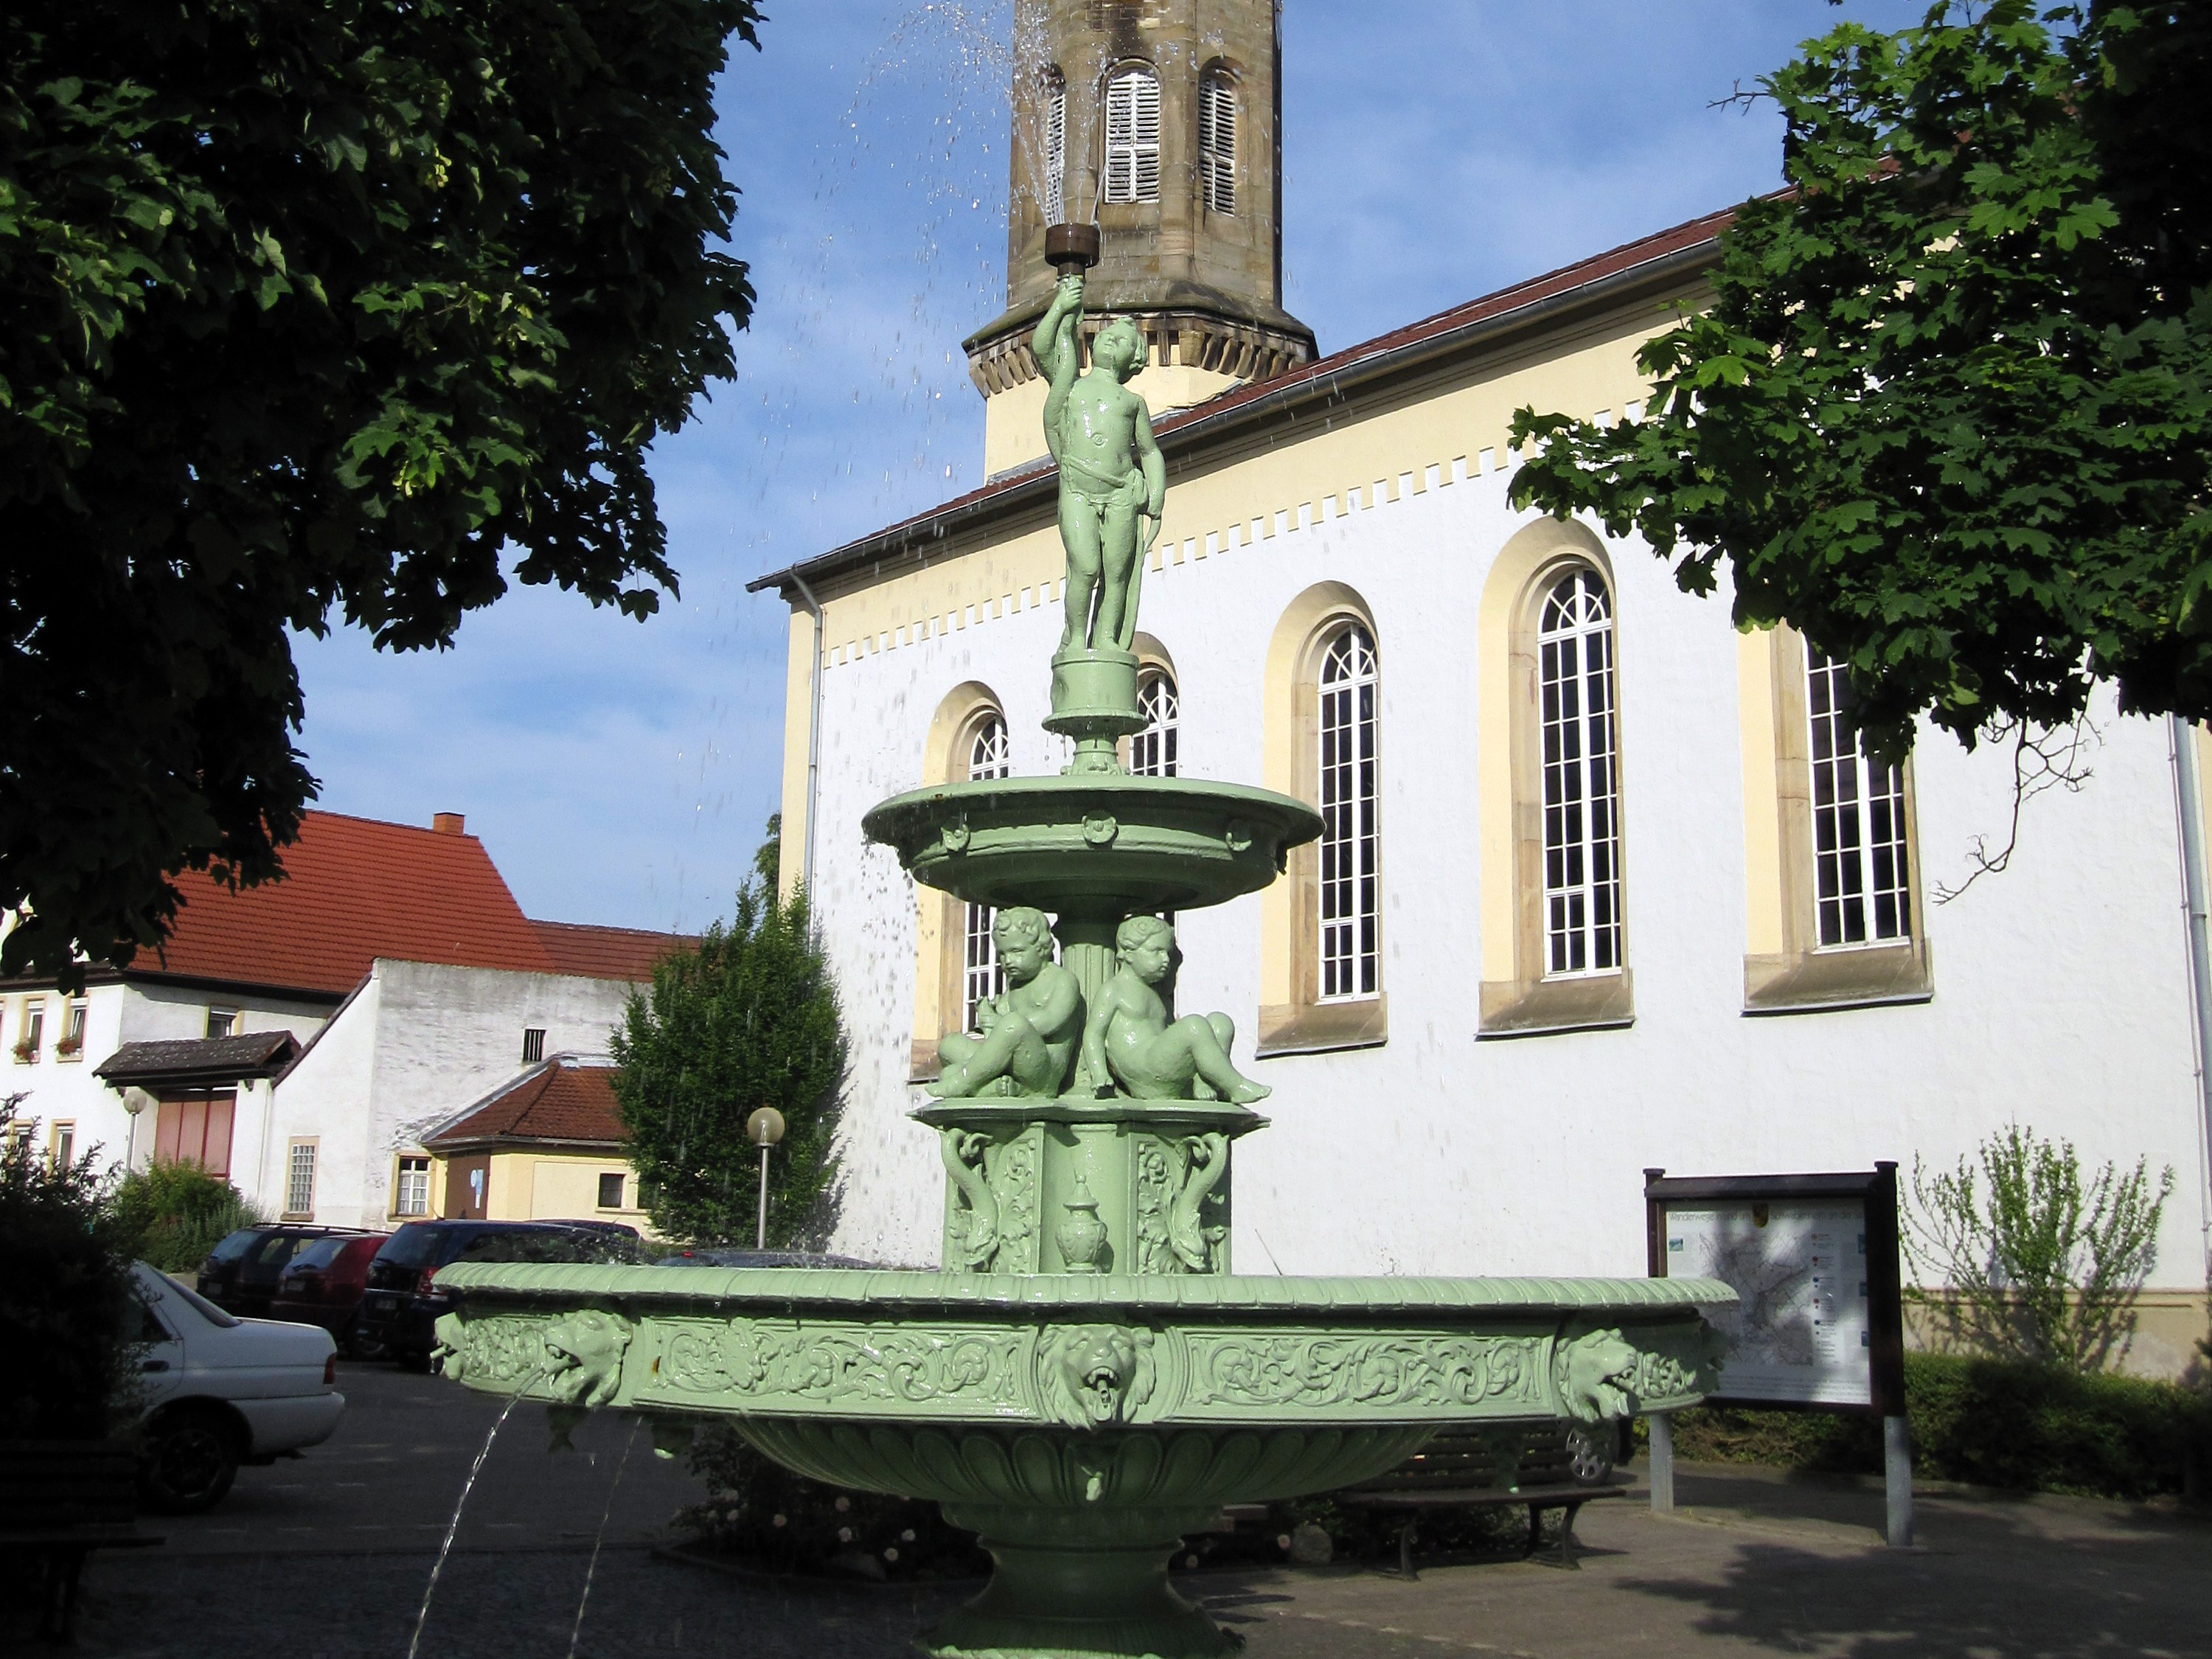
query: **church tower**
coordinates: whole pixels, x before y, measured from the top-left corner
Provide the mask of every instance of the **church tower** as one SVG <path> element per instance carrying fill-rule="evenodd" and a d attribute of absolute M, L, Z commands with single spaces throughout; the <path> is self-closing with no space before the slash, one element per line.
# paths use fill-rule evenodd
<path fill-rule="evenodd" d="M 1274 375 L 1314 357 L 1313 333 L 1281 308 L 1279 32 L 1276 0 L 1017 0 L 1006 312 L 964 341 L 972 379 L 986 399 L 986 472 L 996 476 L 1044 456 L 1042 416 L 1045 391 L 1029 341 L 1057 280 L 1044 250 L 1047 227 L 1063 221 L 1098 227 L 1102 257 L 1086 281 L 1086 335 L 1122 315 L 1133 319 L 1149 344 L 1148 365 L 1133 383 L 1158 415 L 1199 403 L 1240 382 Z"/>

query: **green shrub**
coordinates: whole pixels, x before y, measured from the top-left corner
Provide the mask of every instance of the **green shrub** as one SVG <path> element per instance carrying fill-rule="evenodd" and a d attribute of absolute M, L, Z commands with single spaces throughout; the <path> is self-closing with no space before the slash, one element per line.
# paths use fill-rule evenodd
<path fill-rule="evenodd" d="M 101 1438 L 129 1414 L 135 1400 L 137 1329 L 128 1259 L 116 1246 L 113 1224 L 105 1207 L 105 1182 L 88 1152 L 71 1165 L 55 1165 L 11 1130 L 21 1097 L 0 1102 L 0 1425 L 6 1438 Z"/>
<path fill-rule="evenodd" d="M 185 1273 L 197 1269 L 219 1240 L 239 1228 L 259 1224 L 269 1219 L 228 1182 L 191 1164 L 155 1161 L 143 1170 L 127 1173 L 114 1192 L 112 1205 L 118 1244 L 131 1258 L 144 1261 L 165 1273 Z"/>
<path fill-rule="evenodd" d="M 2168 1383 L 2020 1361 L 1913 1353 L 1905 1358 L 1906 1394 L 1917 1475 L 1996 1487 L 2137 1499 L 2183 1489 L 2190 1461 L 2212 1468 L 2212 1398 Z M 1686 1459 L 1770 1463 L 1807 1471 L 1877 1473 L 1881 1468 L 1880 1425 L 1871 1418 L 1827 1413 L 1697 1408 L 1675 1416 L 1676 1455 Z"/>
<path fill-rule="evenodd" d="M 978 1576 L 989 1571 L 989 1558 L 969 1534 L 949 1525 L 933 1502 L 848 1491 L 791 1473 L 757 1451 L 732 1428 L 716 1426 L 702 1431 L 694 1443 L 690 1467 L 708 1482 L 708 1500 L 682 1511 L 677 1521 L 712 1547 L 749 1557 L 763 1566 L 778 1571 L 841 1572 L 872 1578 L 924 1580 Z"/>

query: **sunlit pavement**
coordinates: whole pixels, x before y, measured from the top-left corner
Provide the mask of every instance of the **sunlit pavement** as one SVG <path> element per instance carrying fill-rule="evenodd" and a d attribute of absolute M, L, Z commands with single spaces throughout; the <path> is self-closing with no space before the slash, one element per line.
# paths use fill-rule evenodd
<path fill-rule="evenodd" d="M 1412 1584 L 1365 1568 L 1191 1574 L 1180 1585 L 1247 1638 L 1251 1659 L 1379 1659 L 1454 1651 L 1563 1659 L 1694 1653 L 2044 1659 L 2134 1654 L 2212 1657 L 2212 1523 L 2162 1510 L 2081 1500 L 1921 1496 L 1921 1548 L 1891 1552 L 1878 1541 L 1879 1489 L 1789 1482 L 1767 1471 L 1700 1469 L 1680 1480 L 1681 1514 L 1656 1518 L 1637 1499 L 1590 1505 L 1577 1528 L 1586 1552 L 1577 1573 L 1513 1561 L 1428 1565 Z M 242 1472 L 234 1492 L 209 1516 L 142 1522 L 168 1537 L 164 1549 L 95 1556 L 86 1574 L 80 1652 L 179 1659 L 404 1659 L 435 1551 L 498 1401 L 382 1364 L 343 1366 L 349 1409 L 337 1437 L 300 1460 Z M 682 1465 L 659 1460 L 619 1418 L 596 1418 L 574 1434 L 574 1453 L 549 1454 L 543 1408 L 517 1407 L 477 1480 L 422 1635 L 421 1654 L 475 1659 L 679 1652 L 749 1659 L 907 1659 L 912 1632 L 967 1590 L 826 1585 L 732 1576 L 653 1557 L 672 1512 L 701 1494 Z M 21 1627 L 0 1623 L 0 1646 L 16 1651 Z"/>

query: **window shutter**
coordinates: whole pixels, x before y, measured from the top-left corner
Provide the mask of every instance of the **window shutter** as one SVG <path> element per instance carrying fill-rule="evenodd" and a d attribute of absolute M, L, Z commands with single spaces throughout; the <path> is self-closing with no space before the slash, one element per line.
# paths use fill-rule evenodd
<path fill-rule="evenodd" d="M 1201 84 L 1200 104 L 1200 163 L 1204 205 L 1208 211 L 1229 215 L 1235 214 L 1236 101 L 1233 85 L 1225 76 L 1210 74 Z"/>
<path fill-rule="evenodd" d="M 1106 102 L 1106 155 L 1105 200 L 1118 203 L 1157 203 L 1159 198 L 1160 99 L 1158 80 L 1147 70 L 1134 68 L 1119 75 L 1108 83 Z"/>
<path fill-rule="evenodd" d="M 1066 127 L 1066 96 L 1064 85 L 1054 84 L 1048 93 L 1044 198 L 1046 223 L 1055 224 L 1065 222 Z"/>

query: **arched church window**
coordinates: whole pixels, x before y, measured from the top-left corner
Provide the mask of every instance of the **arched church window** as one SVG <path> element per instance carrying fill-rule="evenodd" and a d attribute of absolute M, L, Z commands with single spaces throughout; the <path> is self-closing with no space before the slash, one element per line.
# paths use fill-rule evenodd
<path fill-rule="evenodd" d="M 1374 641 L 1365 628 L 1353 622 L 1337 631 L 1323 646 L 1318 678 L 1319 805 L 1323 824 L 1319 852 L 1320 999 L 1324 1001 L 1374 996 L 1379 989 L 1379 866 L 1377 744 L 1377 668 Z"/>
<path fill-rule="evenodd" d="M 1109 80 L 1105 91 L 1105 165 L 1103 198 L 1107 203 L 1157 203 L 1159 199 L 1161 113 L 1159 82 L 1149 67 L 1137 66 L 1119 70 Z"/>
<path fill-rule="evenodd" d="M 1577 565 L 1552 584 L 1541 602 L 1538 626 L 1544 864 L 1546 976 L 1616 972 L 1622 966 L 1621 900 L 1613 621 L 1607 590 L 1594 568 Z"/>
<path fill-rule="evenodd" d="M 1149 670 L 1139 680 L 1139 713 L 1147 724 L 1131 738 L 1130 770 L 1133 775 L 1173 778 L 1178 774 L 1179 700 L 1175 681 L 1164 670 Z"/>
<path fill-rule="evenodd" d="M 1045 99 L 1043 208 L 1046 224 L 1057 224 L 1065 222 L 1065 180 L 1066 167 L 1066 91 L 1064 80 L 1057 70 L 1050 71 Z"/>
<path fill-rule="evenodd" d="M 1207 211 L 1224 215 L 1236 213 L 1237 100 L 1233 80 L 1224 70 L 1209 70 L 1200 80 L 1199 105 L 1199 159 L 1203 205 Z"/>
<path fill-rule="evenodd" d="M 1004 990 L 993 933 L 994 908 L 969 902 L 964 908 L 964 941 L 962 1030 L 974 1030 L 979 1003 Z M 1005 778 L 1012 772 L 1010 744 L 1005 721 L 994 710 L 978 720 L 969 746 L 968 776 L 971 781 Z"/>
<path fill-rule="evenodd" d="M 1857 946 L 1907 939 L 1911 932 L 1905 787 L 1902 768 L 1867 752 L 1852 715 L 1852 693 L 1847 670 L 1839 660 L 1813 651 L 1808 654 L 1808 707 L 1817 944 L 1822 948 Z"/>

